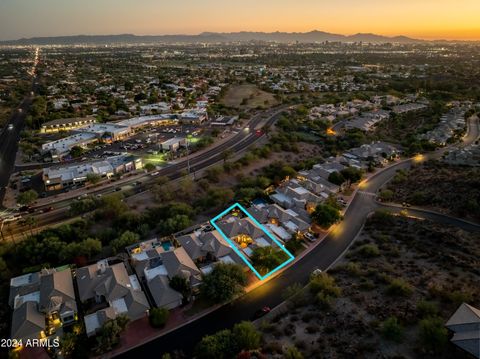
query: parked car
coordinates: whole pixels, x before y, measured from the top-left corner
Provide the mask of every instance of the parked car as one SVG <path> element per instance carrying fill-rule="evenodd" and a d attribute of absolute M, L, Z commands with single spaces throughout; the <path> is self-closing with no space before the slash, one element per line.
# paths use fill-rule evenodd
<path fill-rule="evenodd" d="M 46 213 L 51 211 L 54 210 L 54 207 L 50 206 L 45 208 L 42 210 L 42 213 Z"/>
<path fill-rule="evenodd" d="M 317 240 L 317 239 L 313 234 L 309 232 L 305 232 L 304 235 L 305 238 L 311 242 L 313 242 Z"/>

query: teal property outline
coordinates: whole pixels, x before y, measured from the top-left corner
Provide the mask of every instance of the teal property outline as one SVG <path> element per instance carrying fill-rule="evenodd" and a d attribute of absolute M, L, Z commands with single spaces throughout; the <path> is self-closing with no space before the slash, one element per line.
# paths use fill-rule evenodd
<path fill-rule="evenodd" d="M 282 268 L 295 259 L 295 257 L 276 239 L 271 235 L 269 231 L 254 218 L 243 206 L 238 203 L 236 203 L 231 206 L 215 217 L 209 221 L 212 225 L 220 234 L 227 242 L 237 254 L 247 265 L 255 274 L 260 280 L 264 280 Z M 238 208 L 248 216 L 253 222 L 257 226 L 285 252 L 290 258 L 280 265 L 263 276 L 254 268 L 250 262 L 245 256 L 220 228 L 216 225 L 216 221 L 230 212 L 233 208 Z"/>

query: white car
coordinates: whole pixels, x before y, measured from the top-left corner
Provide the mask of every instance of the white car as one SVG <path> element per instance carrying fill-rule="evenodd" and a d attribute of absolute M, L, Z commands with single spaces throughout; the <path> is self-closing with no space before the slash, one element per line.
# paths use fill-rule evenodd
<path fill-rule="evenodd" d="M 9 129 L 7 130 L 11 130 L 10 131 L 14 129 L 14 128 L 13 124 L 9 124 L 7 128 Z"/>
<path fill-rule="evenodd" d="M 316 241 L 317 239 L 313 234 L 309 232 L 305 232 L 304 235 L 305 238 L 312 242 Z"/>

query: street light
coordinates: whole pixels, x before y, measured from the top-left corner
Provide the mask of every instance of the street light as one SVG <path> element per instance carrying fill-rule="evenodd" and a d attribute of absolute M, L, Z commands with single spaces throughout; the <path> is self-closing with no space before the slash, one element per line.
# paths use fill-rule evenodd
<path fill-rule="evenodd" d="M 189 148 L 189 139 L 191 136 L 192 135 L 187 135 L 186 140 L 187 157 L 187 170 L 189 176 L 190 174 L 190 165 Z M 195 178 L 195 173 L 194 176 Z"/>
<path fill-rule="evenodd" d="M 422 154 L 418 154 L 413 157 L 413 161 L 416 163 L 420 163 L 424 161 L 425 160 L 425 156 Z"/>

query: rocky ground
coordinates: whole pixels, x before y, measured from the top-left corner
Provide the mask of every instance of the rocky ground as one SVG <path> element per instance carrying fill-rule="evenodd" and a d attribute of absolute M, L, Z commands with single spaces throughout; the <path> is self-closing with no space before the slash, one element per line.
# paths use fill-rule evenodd
<path fill-rule="evenodd" d="M 335 281 L 314 295 L 309 288 L 291 298 L 287 309 L 260 324 L 265 340 L 264 351 L 271 357 L 281 358 L 283 348 L 294 345 L 302 352 L 305 358 L 470 358 L 448 341 L 449 335 L 443 325 L 463 301 L 480 308 L 480 259 L 480 236 L 430 222 L 376 213 L 367 223 L 359 238 L 344 258 L 329 274 Z"/>
<path fill-rule="evenodd" d="M 402 203 L 405 202 L 415 205 L 433 208 L 445 213 L 480 222 L 480 169 L 458 166 L 446 165 L 442 163 L 434 162 L 429 162 L 415 167 L 411 170 L 405 173 L 399 173 L 387 186 L 388 190 L 393 192 L 392 202 Z"/>

